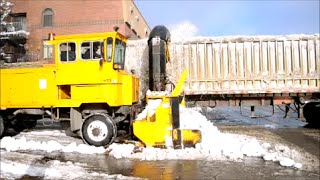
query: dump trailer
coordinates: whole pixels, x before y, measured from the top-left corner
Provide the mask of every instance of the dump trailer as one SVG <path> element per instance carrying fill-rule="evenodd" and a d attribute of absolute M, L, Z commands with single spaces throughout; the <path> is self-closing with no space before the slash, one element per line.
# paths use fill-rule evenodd
<path fill-rule="evenodd" d="M 37 119 L 49 118 L 54 121 L 69 120 L 71 131 L 80 134 L 86 143 L 97 146 L 106 145 L 112 142 L 116 136 L 117 132 L 117 123 L 126 120 L 133 111 L 139 101 L 139 80 L 136 76 L 126 73 L 124 69 L 126 42 L 127 38 L 117 32 L 107 32 L 103 33 L 99 33 L 68 35 L 55 36 L 54 34 L 49 34 L 49 39 L 45 44 L 53 47 L 54 57 L 54 61 L 47 61 L 16 63 L 1 63 L 0 86 L 0 136 L 8 128 L 13 128 L 19 131 L 34 125 Z"/>
<path fill-rule="evenodd" d="M 196 37 L 177 39 L 171 42 L 169 48 L 171 61 L 166 68 L 167 80 L 173 82 L 177 82 L 181 73 L 185 69 L 189 69 L 189 73 L 187 77 L 184 90 L 187 106 L 240 106 L 240 111 L 242 106 L 250 106 L 252 111 L 251 116 L 256 117 L 254 111 L 256 106 L 271 105 L 271 106 L 285 104 L 287 112 L 290 104 L 295 104 L 299 117 L 304 117 L 310 123 L 319 124 L 320 104 L 319 105 L 320 93 L 320 35 L 282 35 L 280 36 L 237 36 L 215 37 Z M 143 51 L 148 45 L 142 41 L 128 41 L 128 51 L 127 55 L 132 60 L 148 59 L 148 56 Z M 141 66 L 140 72 L 142 77 L 147 66 Z M 142 87 L 146 85 L 141 84 Z"/>

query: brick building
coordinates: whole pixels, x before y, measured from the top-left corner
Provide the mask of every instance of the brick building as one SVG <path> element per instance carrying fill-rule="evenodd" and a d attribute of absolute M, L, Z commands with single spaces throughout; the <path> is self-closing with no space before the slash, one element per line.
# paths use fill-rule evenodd
<path fill-rule="evenodd" d="M 134 0 L 9 0 L 14 4 L 11 15 L 14 23 L 19 24 L 18 28 L 24 28 L 29 33 L 25 47 L 27 56 L 27 59 L 39 59 L 46 58 L 51 56 L 46 46 L 43 45 L 43 41 L 48 38 L 48 33 L 53 33 L 57 35 L 72 34 L 96 32 L 114 31 L 113 29 L 114 25 L 119 27 L 119 32 L 125 35 L 131 39 L 143 38 L 148 36 L 150 32 L 150 29 L 147 23 L 133 1 Z"/>

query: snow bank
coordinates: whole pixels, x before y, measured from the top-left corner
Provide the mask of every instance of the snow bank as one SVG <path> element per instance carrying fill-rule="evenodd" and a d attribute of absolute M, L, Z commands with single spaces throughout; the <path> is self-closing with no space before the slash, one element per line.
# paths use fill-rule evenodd
<path fill-rule="evenodd" d="M 25 132 L 21 132 L 22 135 L 26 135 L 41 136 L 52 136 L 56 137 L 67 136 L 64 131 L 56 130 L 45 130 L 41 131 L 37 131 Z"/>
<path fill-rule="evenodd" d="M 94 179 L 139 179 L 139 178 L 124 176 L 120 174 L 112 175 L 101 173 L 93 172 L 89 172 L 82 168 L 80 163 L 73 163 L 69 161 L 65 162 L 61 162 L 57 160 L 48 161 L 46 164 L 33 165 L 29 165 L 10 161 L 6 162 L 1 162 L 1 178 L 20 178 L 26 175 L 40 177 L 46 179 L 89 179 L 87 178 Z"/>
<path fill-rule="evenodd" d="M 108 147 L 109 155 L 113 156 L 116 158 L 130 158 L 144 160 L 185 159 L 186 160 L 195 159 L 218 160 L 227 160 L 238 161 L 242 160 L 245 156 L 250 157 L 260 157 L 267 161 L 279 162 L 281 166 L 301 168 L 302 164 L 298 162 L 295 162 L 294 158 L 299 157 L 298 152 L 283 145 L 272 145 L 268 143 L 261 143 L 255 138 L 247 136 L 226 133 L 222 133 L 200 113 L 194 110 L 186 108 L 181 108 L 181 129 L 197 129 L 201 130 L 202 142 L 197 144 L 195 148 L 188 148 L 179 150 L 154 148 L 140 148 L 138 151 L 132 144 L 117 144 L 115 143 Z"/>
<path fill-rule="evenodd" d="M 25 137 L 25 136 L 20 137 L 22 138 L 7 137 L 3 137 L 0 142 L 0 147 L 5 150 L 11 152 L 9 151 L 26 150 L 39 150 L 49 152 L 57 151 L 68 152 L 76 152 L 84 154 L 100 154 L 105 153 L 105 149 L 102 147 L 98 147 L 92 146 L 85 144 L 80 144 L 78 145 L 74 142 L 70 143 L 70 144 L 65 146 L 55 141 L 51 140 L 47 142 L 45 141 L 40 142 L 38 141 L 30 140 L 28 141 Z"/>

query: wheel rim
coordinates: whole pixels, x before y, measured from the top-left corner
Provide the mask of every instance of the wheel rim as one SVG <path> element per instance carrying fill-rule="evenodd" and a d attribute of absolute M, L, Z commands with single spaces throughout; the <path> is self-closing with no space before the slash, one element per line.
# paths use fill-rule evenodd
<path fill-rule="evenodd" d="M 90 123 L 87 128 L 87 132 L 90 139 L 97 142 L 103 141 L 107 136 L 108 132 L 108 128 L 106 124 L 98 120 L 95 120 Z"/>

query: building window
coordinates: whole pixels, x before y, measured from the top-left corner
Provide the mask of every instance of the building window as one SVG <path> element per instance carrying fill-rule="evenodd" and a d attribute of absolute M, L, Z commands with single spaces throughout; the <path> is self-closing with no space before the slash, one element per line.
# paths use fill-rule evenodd
<path fill-rule="evenodd" d="M 53 26 L 53 17 L 54 13 L 53 13 L 52 9 L 47 8 L 47 10 L 46 8 L 43 12 L 43 26 L 45 27 L 49 27 Z"/>
<path fill-rule="evenodd" d="M 44 44 L 43 47 L 43 58 L 46 59 L 52 59 L 53 57 L 53 46 L 51 45 Z"/>

